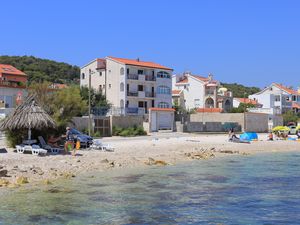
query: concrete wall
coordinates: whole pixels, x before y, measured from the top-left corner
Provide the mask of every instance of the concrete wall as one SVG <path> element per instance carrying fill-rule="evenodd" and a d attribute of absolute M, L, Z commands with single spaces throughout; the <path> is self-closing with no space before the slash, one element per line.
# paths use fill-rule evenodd
<path fill-rule="evenodd" d="M 187 132 L 223 132 L 227 131 L 229 125 L 234 124 L 237 131 L 256 132 L 268 132 L 269 128 L 269 114 L 253 113 L 244 113 L 246 114 L 240 113 L 198 113 L 196 114 L 191 114 L 190 116 L 184 124 L 183 130 Z M 280 124 L 281 119 L 279 116 L 275 118 L 275 122 Z M 180 131 L 179 122 L 176 126 Z"/>
<path fill-rule="evenodd" d="M 72 121 L 69 124 L 69 126 L 74 128 L 80 131 L 88 129 L 88 117 L 73 117 Z"/>
<path fill-rule="evenodd" d="M 136 126 L 143 126 L 143 116 L 139 116 L 133 115 L 135 116 L 127 115 L 125 116 L 111 116 L 111 120 L 112 126 L 120 127 L 122 128 L 126 128 Z"/>

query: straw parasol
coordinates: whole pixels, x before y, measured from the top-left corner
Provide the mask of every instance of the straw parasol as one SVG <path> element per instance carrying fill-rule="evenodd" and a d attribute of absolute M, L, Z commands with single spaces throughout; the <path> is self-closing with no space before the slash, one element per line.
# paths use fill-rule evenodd
<path fill-rule="evenodd" d="M 9 130 L 28 129 L 28 140 L 32 139 L 31 138 L 31 129 L 35 129 L 40 130 L 47 128 L 54 128 L 56 125 L 54 120 L 47 114 L 45 110 L 43 110 L 35 99 L 35 95 L 32 95 L 27 97 L 25 101 L 14 110 L 14 112 L 4 119 L 0 126 L 0 130 Z"/>

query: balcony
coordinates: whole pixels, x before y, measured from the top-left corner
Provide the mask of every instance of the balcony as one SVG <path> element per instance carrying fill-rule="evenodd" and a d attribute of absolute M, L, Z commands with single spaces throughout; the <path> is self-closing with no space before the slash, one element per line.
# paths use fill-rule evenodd
<path fill-rule="evenodd" d="M 138 91 L 132 91 L 130 92 L 131 91 L 127 92 L 127 96 L 132 97 L 147 98 L 153 98 L 155 97 L 155 93 L 150 92 Z"/>
<path fill-rule="evenodd" d="M 137 115 L 144 115 L 145 113 L 145 109 L 143 108 L 133 107 L 129 107 L 127 108 L 126 109 L 126 114 Z"/>
<path fill-rule="evenodd" d="M 127 74 L 127 79 L 132 80 L 137 80 L 142 82 L 147 81 L 154 81 L 156 80 L 155 76 L 150 75 L 136 74 Z"/>
<path fill-rule="evenodd" d="M 138 97 L 138 92 L 132 92 L 128 91 L 127 94 L 127 96 Z"/>
<path fill-rule="evenodd" d="M 207 96 L 211 96 L 214 95 L 214 91 L 205 91 L 205 95 Z"/>
<path fill-rule="evenodd" d="M 134 80 L 138 80 L 139 79 L 139 75 L 135 74 L 127 74 L 127 79 Z"/>

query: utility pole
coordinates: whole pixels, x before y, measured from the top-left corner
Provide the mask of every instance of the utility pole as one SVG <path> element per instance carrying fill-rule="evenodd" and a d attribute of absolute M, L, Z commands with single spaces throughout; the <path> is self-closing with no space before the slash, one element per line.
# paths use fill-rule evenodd
<path fill-rule="evenodd" d="M 90 137 L 91 135 L 91 76 L 94 72 L 89 69 L 89 77 L 88 92 L 88 108 L 89 106 L 88 111 L 89 111 L 88 114 L 89 112 L 88 123 L 88 133 Z"/>

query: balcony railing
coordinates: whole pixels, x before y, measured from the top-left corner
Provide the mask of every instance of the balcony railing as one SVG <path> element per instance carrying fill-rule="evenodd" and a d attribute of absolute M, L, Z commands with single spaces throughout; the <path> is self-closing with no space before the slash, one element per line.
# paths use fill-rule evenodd
<path fill-rule="evenodd" d="M 143 115 L 145 114 L 145 109 L 143 108 L 133 107 L 129 107 L 127 108 L 126 109 L 126 113 L 128 114 Z"/>
<path fill-rule="evenodd" d="M 148 81 L 154 81 L 156 80 L 155 76 L 150 75 L 146 75 L 140 74 L 141 75 L 135 74 L 127 74 L 127 79 L 133 80 Z"/>
<path fill-rule="evenodd" d="M 127 74 L 127 78 L 133 80 L 138 80 L 139 79 L 139 75 L 135 74 Z"/>
<path fill-rule="evenodd" d="M 155 81 L 156 80 L 155 76 L 152 76 L 146 75 L 145 78 L 146 81 Z"/>
<path fill-rule="evenodd" d="M 138 96 L 138 92 L 127 92 L 127 96 L 139 97 Z"/>
<path fill-rule="evenodd" d="M 26 86 L 26 85 L 20 82 L 8 81 L 0 80 L 0 86 L 14 87 L 18 88 L 16 87 L 25 88 Z"/>
<path fill-rule="evenodd" d="M 145 97 L 152 97 L 150 98 L 155 97 L 155 93 L 150 92 L 146 92 L 145 95 Z"/>
<path fill-rule="evenodd" d="M 214 91 L 206 91 L 205 94 L 208 95 L 214 95 Z"/>

